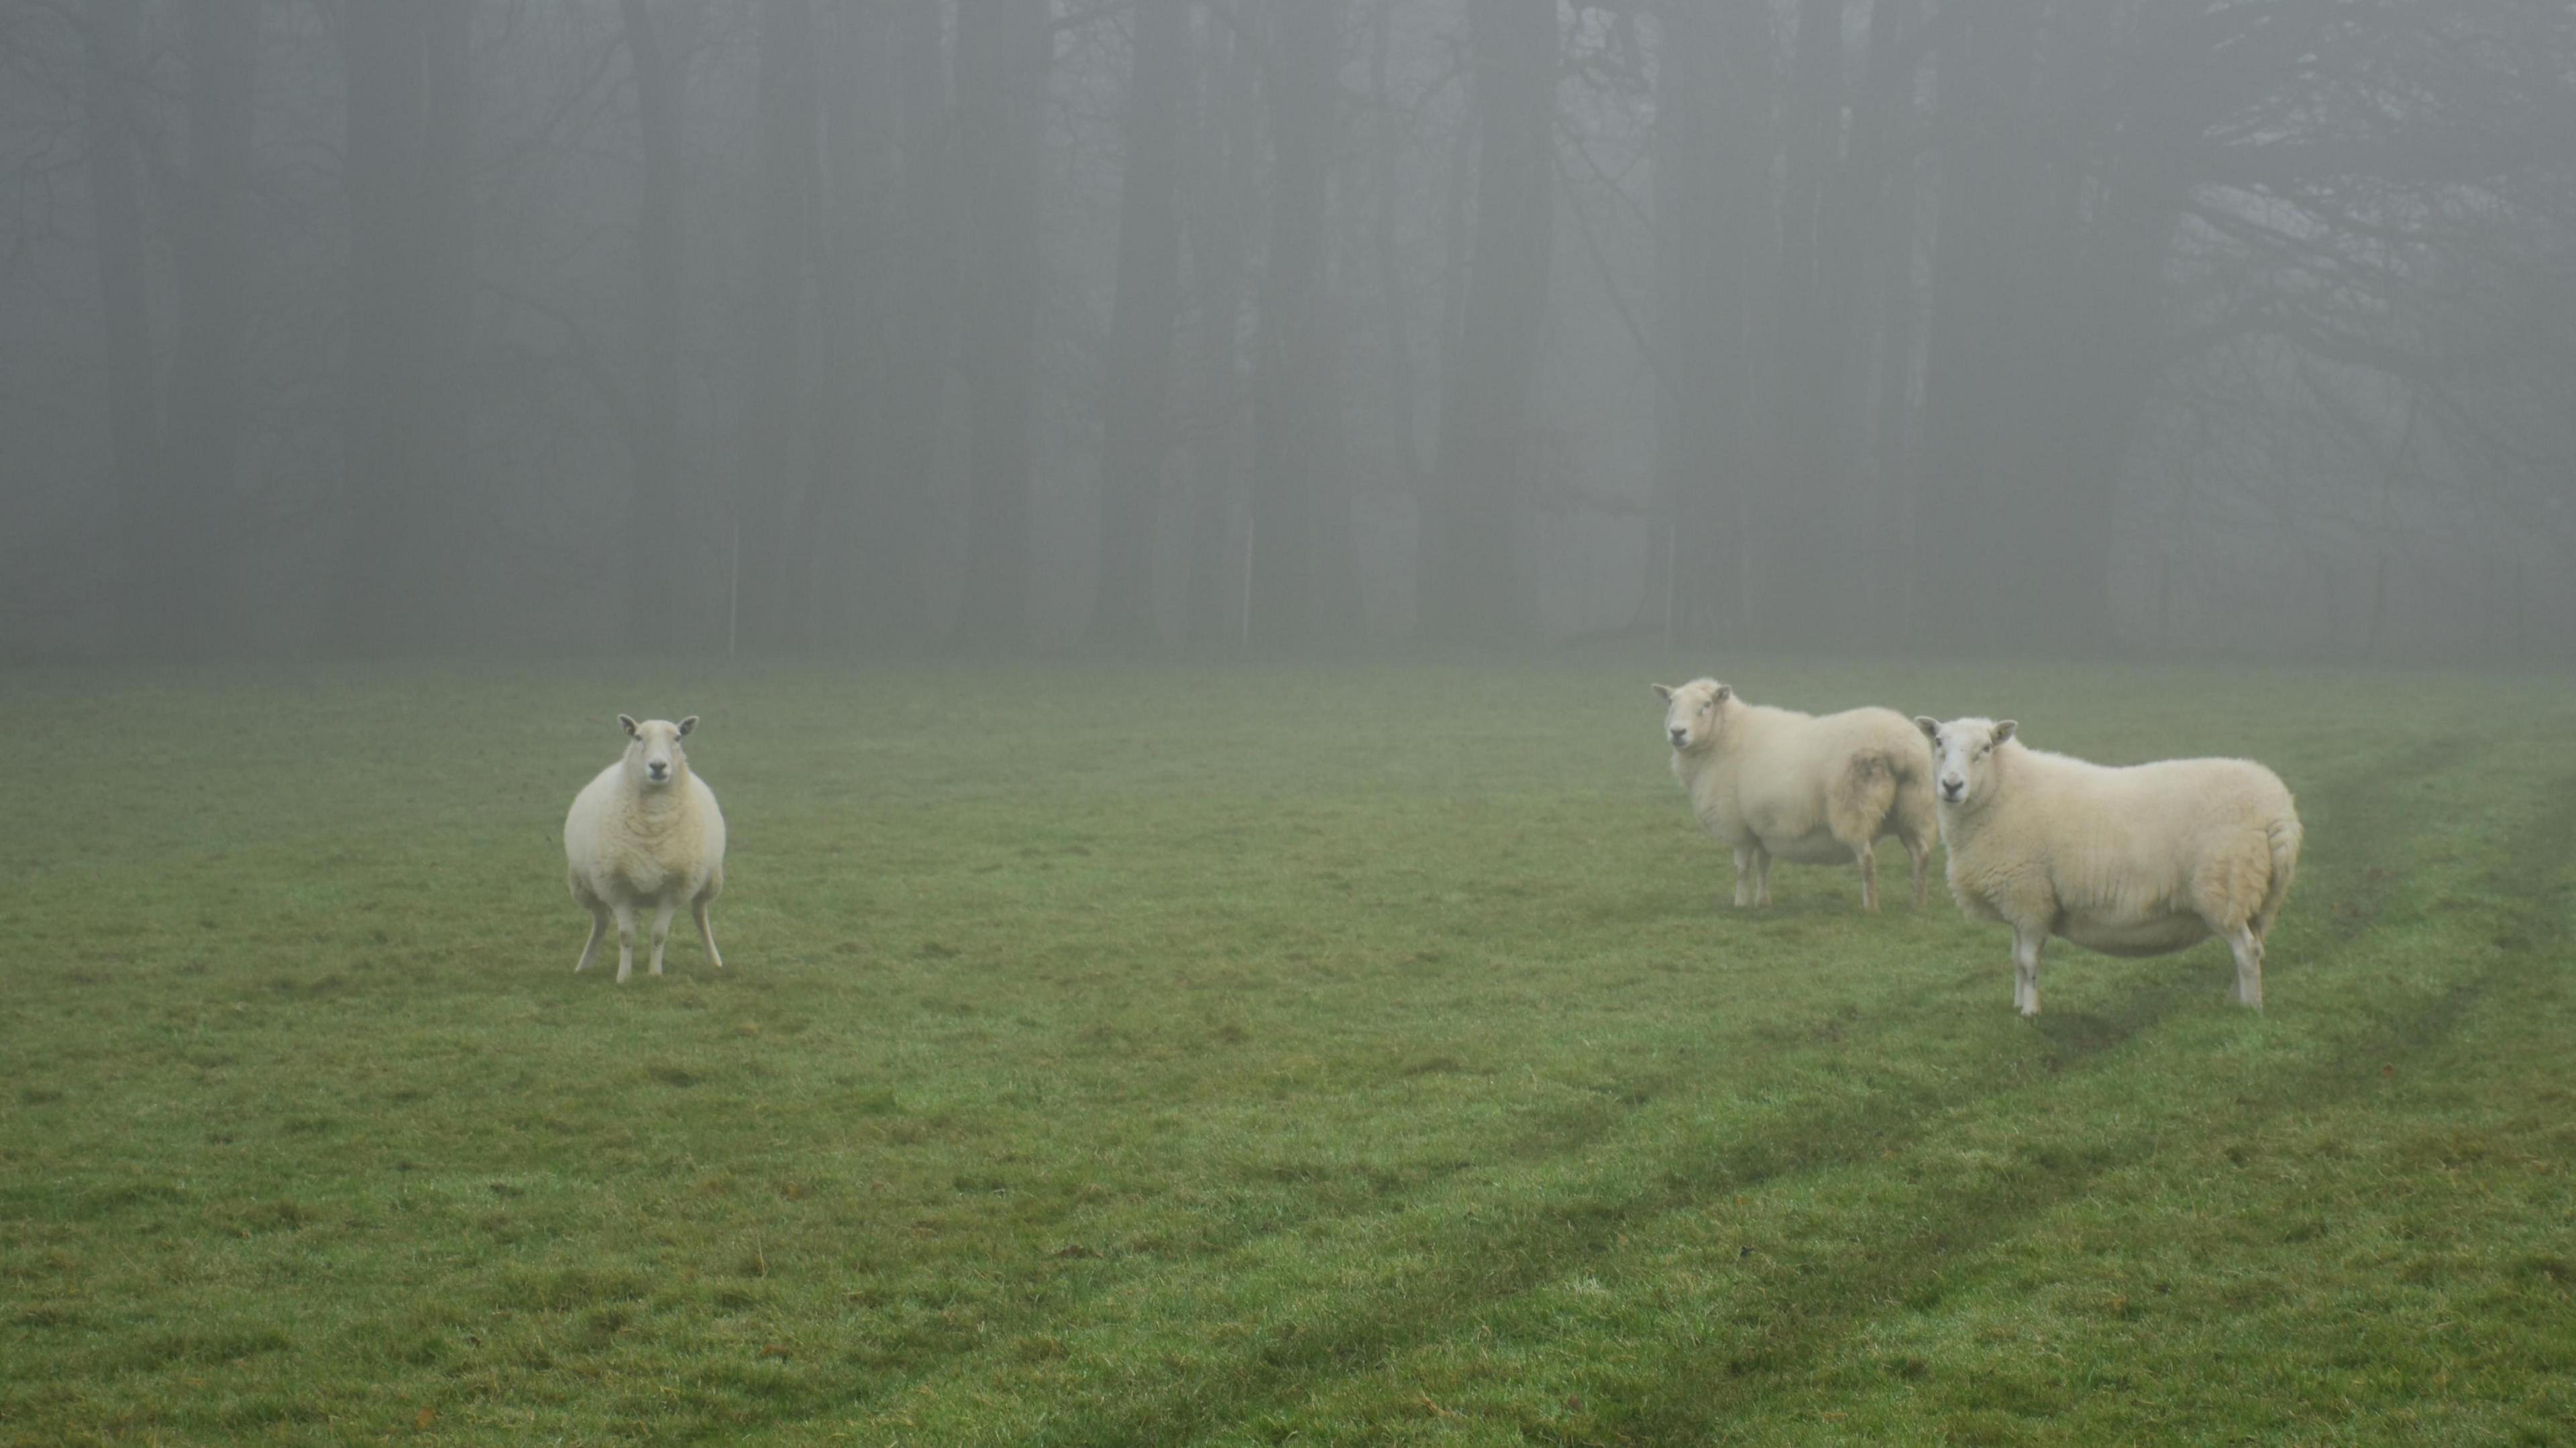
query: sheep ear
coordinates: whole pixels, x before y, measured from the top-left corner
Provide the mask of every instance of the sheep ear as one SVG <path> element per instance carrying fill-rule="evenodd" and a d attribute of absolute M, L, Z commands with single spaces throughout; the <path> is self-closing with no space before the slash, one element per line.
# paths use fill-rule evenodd
<path fill-rule="evenodd" d="M 1734 693 L 1730 685 L 1720 684 L 1712 695 L 1712 702 L 1723 702 L 1733 697 Z"/>
<path fill-rule="evenodd" d="M 1992 733 L 1992 743 L 1998 745 L 2012 738 L 2017 728 L 2017 721 L 2006 720 L 1995 724 Z"/>
<path fill-rule="evenodd" d="M 1658 698 L 1666 702 L 1670 702 L 1673 692 L 1671 687 L 1657 683 L 1649 686 Z"/>
<path fill-rule="evenodd" d="M 1940 722 L 1928 716 L 1916 716 L 1913 721 L 1918 730 L 1930 741 L 1937 744 L 1940 737 Z"/>
<path fill-rule="evenodd" d="M 679 721 L 677 728 L 680 735 L 685 736 L 691 732 L 698 722 L 698 716 L 691 715 Z"/>
<path fill-rule="evenodd" d="M 625 733 L 630 736 L 636 735 L 639 728 L 637 721 L 630 716 L 619 714 L 618 719 Z"/>

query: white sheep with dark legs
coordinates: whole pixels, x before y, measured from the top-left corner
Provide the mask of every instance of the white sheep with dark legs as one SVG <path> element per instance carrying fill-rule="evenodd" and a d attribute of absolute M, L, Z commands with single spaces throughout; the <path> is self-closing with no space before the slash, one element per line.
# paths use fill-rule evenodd
<path fill-rule="evenodd" d="M 1665 730 L 1673 750 L 1672 767 L 1704 828 L 1735 853 L 1735 906 L 1769 905 L 1769 868 L 1774 858 L 1801 863 L 1858 863 L 1865 909 L 1877 909 L 1874 843 L 1895 836 L 1910 855 L 1916 906 L 1925 901 L 1927 857 L 1937 831 L 1931 792 L 1929 754 L 1905 715 L 1869 707 L 1819 717 L 1742 701 L 1728 685 L 1704 677 L 1677 688 L 1652 686 L 1667 705 Z"/>
<path fill-rule="evenodd" d="M 2114 768 L 2028 748 L 2016 738 L 2016 721 L 1968 718 L 1914 721 L 1935 748 L 1937 805 L 1951 891 L 1968 917 L 2003 922 L 2012 929 L 2016 1009 L 2027 1018 L 2039 1012 L 2037 976 L 2042 948 L 2051 934 L 2107 955 L 2140 956 L 2175 952 L 2214 935 L 2228 942 L 2236 969 L 2232 1001 L 2260 1010 L 2264 944 L 2291 887 L 2303 836 L 2291 793 L 2271 769 L 2242 759 L 2187 759 Z"/>
<path fill-rule="evenodd" d="M 630 740 L 621 759 L 605 768 L 576 795 L 563 831 L 571 895 L 592 914 L 592 929 L 575 969 L 578 973 L 592 965 L 613 919 L 620 950 L 617 981 L 624 984 L 631 976 L 635 919 L 642 912 L 652 913 L 650 972 L 660 976 L 669 924 L 680 904 L 689 905 L 710 964 L 722 968 L 709 920 L 709 907 L 723 887 L 726 831 L 714 794 L 690 767 L 680 741 L 695 728 L 698 719 L 638 721 L 618 716 Z"/>

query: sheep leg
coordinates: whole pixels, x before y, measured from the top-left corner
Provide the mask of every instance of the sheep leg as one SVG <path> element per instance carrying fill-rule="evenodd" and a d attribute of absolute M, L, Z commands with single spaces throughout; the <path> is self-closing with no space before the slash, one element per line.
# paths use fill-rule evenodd
<path fill-rule="evenodd" d="M 2262 1007 L 2262 986 L 2261 977 L 2263 942 L 2246 926 L 2241 924 L 2225 933 L 2236 964 L 2235 982 L 2230 998 L 2234 1002 L 2260 1011 Z"/>
<path fill-rule="evenodd" d="M 1924 908 L 1927 902 L 1927 870 L 1929 850 L 1927 844 L 1908 838 L 1905 843 L 1911 866 L 1913 886 L 1913 904 L 1918 910 Z"/>
<path fill-rule="evenodd" d="M 2045 931 L 2032 931 L 2015 926 L 2013 952 L 2016 975 L 2014 1003 L 2018 1012 L 2025 1018 L 2035 1018 L 2039 1013 L 2037 981 L 2041 953 L 2046 937 Z"/>
<path fill-rule="evenodd" d="M 677 901 L 666 899 L 657 908 L 652 925 L 651 942 L 650 973 L 655 976 L 663 975 L 663 958 L 671 921 L 675 912 Z"/>
<path fill-rule="evenodd" d="M 1771 904 L 1768 878 L 1773 857 L 1769 851 L 1757 843 L 1754 849 L 1755 889 L 1755 906 L 1768 908 Z"/>
<path fill-rule="evenodd" d="M 620 957 L 616 980 L 621 986 L 629 980 L 632 970 L 634 925 L 634 913 L 631 907 L 621 903 L 613 906 L 620 950 Z"/>
<path fill-rule="evenodd" d="M 1863 907 L 1866 912 L 1875 912 L 1878 908 L 1878 893 L 1875 879 L 1874 856 L 1874 844 L 1865 842 L 1856 849 L 1856 857 L 1860 870 L 1862 883 Z"/>
<path fill-rule="evenodd" d="M 586 971 L 595 961 L 610 926 L 610 915 L 604 907 L 594 904 L 589 907 L 592 919 L 588 938 L 575 967 L 575 973 Z"/>
<path fill-rule="evenodd" d="M 1754 852 L 1743 846 L 1739 846 L 1734 849 L 1735 885 L 1733 903 L 1736 908 L 1744 908 L 1751 904 L 1750 876 Z"/>
<path fill-rule="evenodd" d="M 713 967 L 721 969 L 723 964 L 712 934 L 709 916 L 709 901 L 703 896 L 693 902 L 693 916 L 707 957 Z"/>

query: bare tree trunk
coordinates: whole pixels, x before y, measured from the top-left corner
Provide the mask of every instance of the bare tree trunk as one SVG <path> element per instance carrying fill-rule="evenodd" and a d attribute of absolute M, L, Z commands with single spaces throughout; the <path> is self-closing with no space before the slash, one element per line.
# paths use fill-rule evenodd
<path fill-rule="evenodd" d="M 939 466 L 938 418 L 951 349 L 952 319 L 958 294 L 950 266 L 949 122 L 944 0 L 892 0 L 896 7 L 891 45 L 897 54 L 900 166 L 895 266 L 898 276 L 892 305 L 878 424 L 882 450 L 878 486 L 866 497 L 861 552 L 871 636 L 881 641 L 919 645 L 928 641 L 928 556 L 937 538 L 932 509 Z"/>
<path fill-rule="evenodd" d="M 1439 475 L 1424 522 L 1420 626 L 1431 637 L 1460 641 L 1500 639 L 1525 633 L 1534 621 L 1518 555 L 1517 514 L 1536 486 L 1531 409 L 1547 307 L 1553 243 L 1554 127 L 1559 40 L 1556 0 L 1472 0 L 1470 24 L 1475 60 L 1472 100 L 1477 131 L 1475 235 L 1455 353 L 1445 360 Z"/>
<path fill-rule="evenodd" d="M 97 243 L 95 253 L 106 370 L 108 434 L 116 482 L 114 510 L 121 564 L 117 598 L 119 637 L 127 649 L 148 650 L 167 615 L 146 590 L 156 562 L 155 514 L 161 480 L 159 394 L 153 352 L 134 101 L 138 82 L 138 0 L 93 0 L 83 32 L 87 182 Z"/>
<path fill-rule="evenodd" d="M 968 0 L 959 11 L 956 61 L 961 173 L 965 189 L 964 270 L 971 283 L 962 289 L 963 358 L 970 422 L 968 446 L 971 495 L 966 589 L 958 626 L 961 640 L 973 646 L 1013 649 L 1029 641 L 1036 313 L 1040 288 L 1037 197 L 1044 97 L 1052 46 L 1047 0 Z"/>
<path fill-rule="evenodd" d="M 1868 547 L 1859 561 L 1868 574 L 1861 591 L 1872 627 L 1885 628 L 1891 603 L 1911 624 L 1914 520 L 1910 478 L 1917 315 L 1911 279 L 1918 234 L 1911 133 L 1915 73 L 1906 55 L 1918 9 L 1910 0 L 1873 0 L 1867 42 L 1866 74 L 1850 164 L 1859 198 L 1855 220 L 1865 236 L 1855 290 L 1867 300 L 1854 335 L 1858 355 L 1875 361 L 1875 375 L 1867 390 L 1871 408 L 1859 432 L 1868 438 L 1868 452 L 1854 466 L 1871 480 Z"/>
<path fill-rule="evenodd" d="M 421 362 L 417 338 L 421 280 L 411 254 L 414 232 L 410 178 L 419 175 L 424 78 L 421 60 L 425 11 L 402 0 L 349 0 L 343 13 L 347 106 L 344 176 L 350 239 L 343 503 L 346 515 L 337 604 L 330 627 L 336 645 L 348 651 L 381 647 L 399 612 L 394 555 L 410 545 L 400 529 L 407 494 L 418 484 L 418 409 Z"/>
<path fill-rule="evenodd" d="M 1325 275 L 1326 218 L 1338 55 L 1339 0 L 1266 0 L 1270 53 L 1265 87 L 1273 161 L 1269 254 L 1262 284 L 1254 369 L 1254 463 L 1248 635 L 1261 644 L 1310 644 L 1329 631 L 1329 617 L 1349 609 L 1348 599 L 1327 601 L 1321 579 L 1329 572 L 1328 550 L 1349 544 L 1329 533 L 1347 533 L 1347 518 L 1330 505 L 1339 493 L 1315 466 L 1317 440 L 1335 421 Z"/>
<path fill-rule="evenodd" d="M 1188 81 L 1190 0 L 1140 0 L 1130 81 L 1101 477 L 1101 551 L 1092 634 L 1101 641 L 1130 646 L 1149 644 L 1155 635 L 1154 565 L 1166 459 L 1170 450 L 1168 392 L 1178 304 L 1180 122 Z"/>
<path fill-rule="evenodd" d="M 417 6 L 402 0 L 351 0 L 344 11 L 348 133 L 344 175 L 350 213 L 348 372 L 343 494 L 346 522 L 331 639 L 343 650 L 424 649 L 452 644 L 474 503 L 463 487 L 464 431 L 471 415 L 464 379 L 472 300 L 467 75 L 472 5 Z"/>
<path fill-rule="evenodd" d="M 479 621 L 470 613 L 470 561 L 484 550 L 490 506 L 470 466 L 474 406 L 472 356 L 475 302 L 471 124 L 472 2 L 431 5 L 424 17 L 421 169 L 416 182 L 414 255 L 421 274 L 420 471 L 407 501 L 409 538 L 406 616 L 420 631 L 409 641 L 422 648 L 455 647 L 492 623 Z"/>
<path fill-rule="evenodd" d="M 1925 400 L 1925 554 L 1943 559 L 1947 604 L 1980 618 L 1979 645 L 2022 652 L 2099 652 L 2113 637 L 2107 586 L 2117 485 L 2159 353 L 2164 266 L 2187 193 L 2187 160 L 2207 124 L 2206 97 L 2170 81 L 2207 42 L 2200 11 L 2143 6 L 2121 16 L 2077 15 L 2044 69 L 2034 37 L 2041 0 L 1965 0 L 1940 51 L 1944 183 L 1935 248 L 1935 284 Z M 2042 80 L 2053 82 L 2055 107 L 2041 105 Z"/>
<path fill-rule="evenodd" d="M 622 627 L 631 646 L 706 647 L 715 635 L 682 482 L 691 475 L 683 432 L 680 369 L 684 251 L 681 198 L 680 142 L 685 104 L 685 67 L 669 51 L 649 0 L 620 0 L 623 35 L 637 86 L 637 112 L 643 165 L 636 223 L 639 272 L 636 299 L 639 387 L 631 413 L 633 478 L 628 518 L 630 568 L 616 570 L 623 592 Z"/>
<path fill-rule="evenodd" d="M 1939 59 L 1940 126 L 1944 140 L 1926 383 L 1923 548 L 1943 561 L 1945 608 L 1980 620 L 1979 638 L 2001 639 L 2016 629 L 2014 615 L 2035 601 L 2020 595 L 2014 540 L 1994 523 L 2004 500 L 1996 478 L 2006 466 L 2000 434 L 2026 425 L 2014 338 L 2024 332 L 2029 249 L 2036 231 L 2028 198 L 2032 67 L 2040 0 L 1960 0 Z"/>
<path fill-rule="evenodd" d="M 1240 586 L 1230 546 L 1233 517 L 1245 491 L 1244 389 L 1238 332 L 1243 308 L 1249 219 L 1256 210 L 1262 69 L 1257 31 L 1252 25 L 1214 21 L 1202 28 L 1202 80 L 1193 185 L 1198 196 L 1189 235 L 1196 321 L 1191 349 L 1191 415 L 1185 431 L 1192 477 L 1190 571 L 1185 590 L 1187 627 L 1200 642 L 1232 641 L 1241 635 Z"/>
<path fill-rule="evenodd" d="M 160 497 L 156 501 L 150 578 L 164 647 L 192 656 L 229 638 L 225 566 L 239 545 L 237 472 L 244 394 L 240 349 L 248 324 L 248 226 L 253 108 L 260 22 L 256 0 L 198 0 L 187 16 L 187 163 L 176 208 L 176 329 Z"/>
<path fill-rule="evenodd" d="M 1400 483 L 1418 501 L 1427 489 L 1426 470 L 1419 443 L 1418 388 L 1407 297 L 1403 286 L 1397 235 L 1397 215 L 1401 192 L 1397 172 L 1401 137 L 1389 74 L 1393 17 L 1401 0 L 1381 0 L 1373 22 L 1370 58 L 1370 93 L 1372 105 L 1372 242 L 1379 289 L 1380 324 L 1385 331 L 1388 397 Z"/>
<path fill-rule="evenodd" d="M 1691 6 L 1663 11 L 1654 151 L 1656 269 L 1662 362 L 1670 383 L 1656 398 L 1658 497 L 1673 531 L 1668 553 L 1674 609 L 1684 629 L 1745 625 L 1749 593 L 1744 498 L 1751 480 L 1744 459 L 1753 450 L 1750 406 L 1761 278 L 1773 243 L 1767 118 L 1773 89 L 1768 16 L 1751 8 Z"/>
<path fill-rule="evenodd" d="M 1890 610 L 1899 615 L 1893 641 L 1911 645 L 1918 605 L 1918 509 L 1915 437 L 1917 413 L 1914 395 L 1921 313 L 1911 286 L 1916 230 L 1911 178 L 1899 176 L 1894 184 L 1903 199 L 1881 212 L 1888 218 L 1873 282 L 1878 314 L 1876 378 L 1870 425 L 1871 469 L 1877 490 L 1878 539 L 1871 559 L 1873 575 L 1868 595 L 1873 617 L 1883 625 Z"/>
<path fill-rule="evenodd" d="M 1850 168 L 1836 156 L 1844 104 L 1842 0 L 1800 0 L 1781 150 L 1780 238 L 1775 254 L 1776 331 L 1766 351 L 1772 363 L 1760 405 L 1764 421 L 1760 486 L 1752 492 L 1754 615 L 1741 641 L 1762 649 L 1839 643 L 1852 620 L 1844 607 L 1851 593 L 1834 527 L 1841 505 L 1834 432 L 1841 413 L 1850 290 L 1858 284 L 1855 219 L 1849 214 Z"/>
<path fill-rule="evenodd" d="M 847 635 L 852 605 L 864 611 L 871 600 L 870 573 L 882 564 L 867 535 L 876 496 L 886 483 L 873 402 L 882 389 L 888 365 L 885 346 L 892 307 L 897 143 L 900 137 L 900 77 L 892 62 L 891 9 L 877 0 L 846 0 L 827 14 L 823 51 L 831 60 L 823 120 L 831 198 L 817 243 L 820 352 L 817 383 L 822 403 L 813 409 L 815 464 L 793 545 L 819 624 L 830 619 L 833 633 Z M 834 582 L 856 572 L 857 588 Z"/>
<path fill-rule="evenodd" d="M 807 477 L 801 440 L 802 318 L 811 209 L 816 188 L 815 24 L 810 0 L 763 0 L 760 29 L 758 123 L 761 207 L 756 227 L 758 253 L 749 327 L 750 360 L 743 443 L 744 473 L 734 481 L 739 538 L 740 636 L 757 649 L 772 650 L 801 644 L 807 619 L 788 519 Z"/>

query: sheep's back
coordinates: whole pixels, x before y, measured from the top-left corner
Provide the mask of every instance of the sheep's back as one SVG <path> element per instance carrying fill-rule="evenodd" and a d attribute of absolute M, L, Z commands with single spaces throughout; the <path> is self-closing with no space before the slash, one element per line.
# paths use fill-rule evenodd
<path fill-rule="evenodd" d="M 1854 758 L 1885 758 L 1895 765 L 1902 780 L 1917 781 L 1928 800 L 1930 768 L 1929 746 L 1911 721 L 1887 709 L 1866 708 L 1817 717 L 1772 710 L 1755 738 L 1746 741 L 1740 755 L 1748 792 L 1771 792 L 1781 789 L 1822 790 L 1839 777 Z"/>
<path fill-rule="evenodd" d="M 2174 906 L 2190 893 L 2192 879 L 2217 855 L 2245 852 L 2253 841 L 2267 838 L 2275 822 L 2296 819 L 2289 791 L 2272 771 L 2248 760 L 2183 759 L 2128 766 L 2106 766 L 2026 750 L 2016 761 L 2000 818 L 1990 820 L 1968 847 L 1972 862 L 2024 855 L 2044 858 L 2059 895 L 2068 903 L 2096 902 L 2145 913 Z"/>

